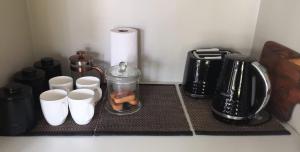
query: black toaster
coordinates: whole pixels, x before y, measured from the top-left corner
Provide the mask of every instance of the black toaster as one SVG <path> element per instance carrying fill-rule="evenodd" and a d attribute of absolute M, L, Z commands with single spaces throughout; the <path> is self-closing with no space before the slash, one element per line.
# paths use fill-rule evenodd
<path fill-rule="evenodd" d="M 193 50 L 188 52 L 186 62 L 184 75 L 182 87 L 186 95 L 196 98 L 204 98 L 211 97 L 214 93 L 221 69 L 223 60 L 223 58 L 225 55 L 230 53 L 232 51 L 215 48 L 210 48 L 212 49 L 203 49 Z"/>

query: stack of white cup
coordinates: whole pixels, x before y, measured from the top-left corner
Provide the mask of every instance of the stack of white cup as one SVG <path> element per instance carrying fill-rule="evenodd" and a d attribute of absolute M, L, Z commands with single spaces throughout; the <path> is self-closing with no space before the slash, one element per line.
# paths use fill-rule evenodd
<path fill-rule="evenodd" d="M 85 125 L 89 123 L 92 119 L 94 115 L 95 106 L 102 96 L 102 91 L 100 87 L 100 78 L 90 76 L 82 77 L 76 80 L 76 90 L 73 90 L 73 81 L 72 77 L 64 76 L 59 76 L 53 78 L 49 80 L 49 84 L 50 90 L 44 92 L 40 95 L 40 99 L 42 111 L 45 118 L 48 123 L 53 126 L 57 126 L 64 123 L 68 115 L 68 111 L 70 110 L 71 115 L 74 121 L 79 125 Z"/>

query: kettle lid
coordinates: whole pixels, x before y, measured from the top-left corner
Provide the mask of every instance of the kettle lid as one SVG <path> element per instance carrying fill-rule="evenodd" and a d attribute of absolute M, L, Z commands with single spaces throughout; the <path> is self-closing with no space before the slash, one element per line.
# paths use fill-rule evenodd
<path fill-rule="evenodd" d="M 248 56 L 247 56 L 237 53 L 234 53 L 230 54 L 226 54 L 225 57 L 225 61 L 226 59 L 229 60 L 239 61 L 252 62 L 256 60 L 252 58 Z"/>

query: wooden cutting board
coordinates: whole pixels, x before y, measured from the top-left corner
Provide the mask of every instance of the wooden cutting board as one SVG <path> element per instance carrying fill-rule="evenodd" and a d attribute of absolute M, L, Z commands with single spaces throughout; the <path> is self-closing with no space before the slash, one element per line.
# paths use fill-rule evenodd
<path fill-rule="evenodd" d="M 265 43 L 260 60 L 261 64 L 265 66 L 268 72 L 271 81 L 272 89 L 271 96 L 268 107 L 272 113 L 282 121 L 286 121 L 290 120 L 293 110 L 296 104 L 300 103 L 300 54 L 291 49 L 287 47 L 272 41 L 269 41 Z"/>

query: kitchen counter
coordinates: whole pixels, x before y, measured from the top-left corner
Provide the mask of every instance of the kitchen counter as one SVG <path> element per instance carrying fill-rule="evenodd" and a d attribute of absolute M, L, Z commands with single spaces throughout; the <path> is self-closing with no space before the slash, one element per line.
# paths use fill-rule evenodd
<path fill-rule="evenodd" d="M 169 152 L 197 152 L 201 151 L 218 152 L 296 152 L 300 152 L 300 135 L 291 127 L 287 124 L 283 124 L 291 133 L 291 135 L 257 136 L 208 136 L 204 135 L 184 136 L 55 136 L 17 137 L 0 137 L 0 152 L 57 152 L 61 151 L 82 152 L 116 151 L 133 152 L 133 151 L 144 152 L 160 151 Z"/>
<path fill-rule="evenodd" d="M 80 152 L 119 151 L 130 152 L 134 151 L 143 152 L 161 151 L 168 152 L 198 152 L 202 150 L 213 152 L 288 152 L 300 152 L 300 136 L 291 128 L 287 125 L 285 125 L 292 134 L 288 136 L 213 136 L 176 136 L 172 137 L 142 136 L 96 136 L 92 137 L 88 136 L 50 137 L 0 137 L 0 152 L 54 152 L 63 151 Z"/>

